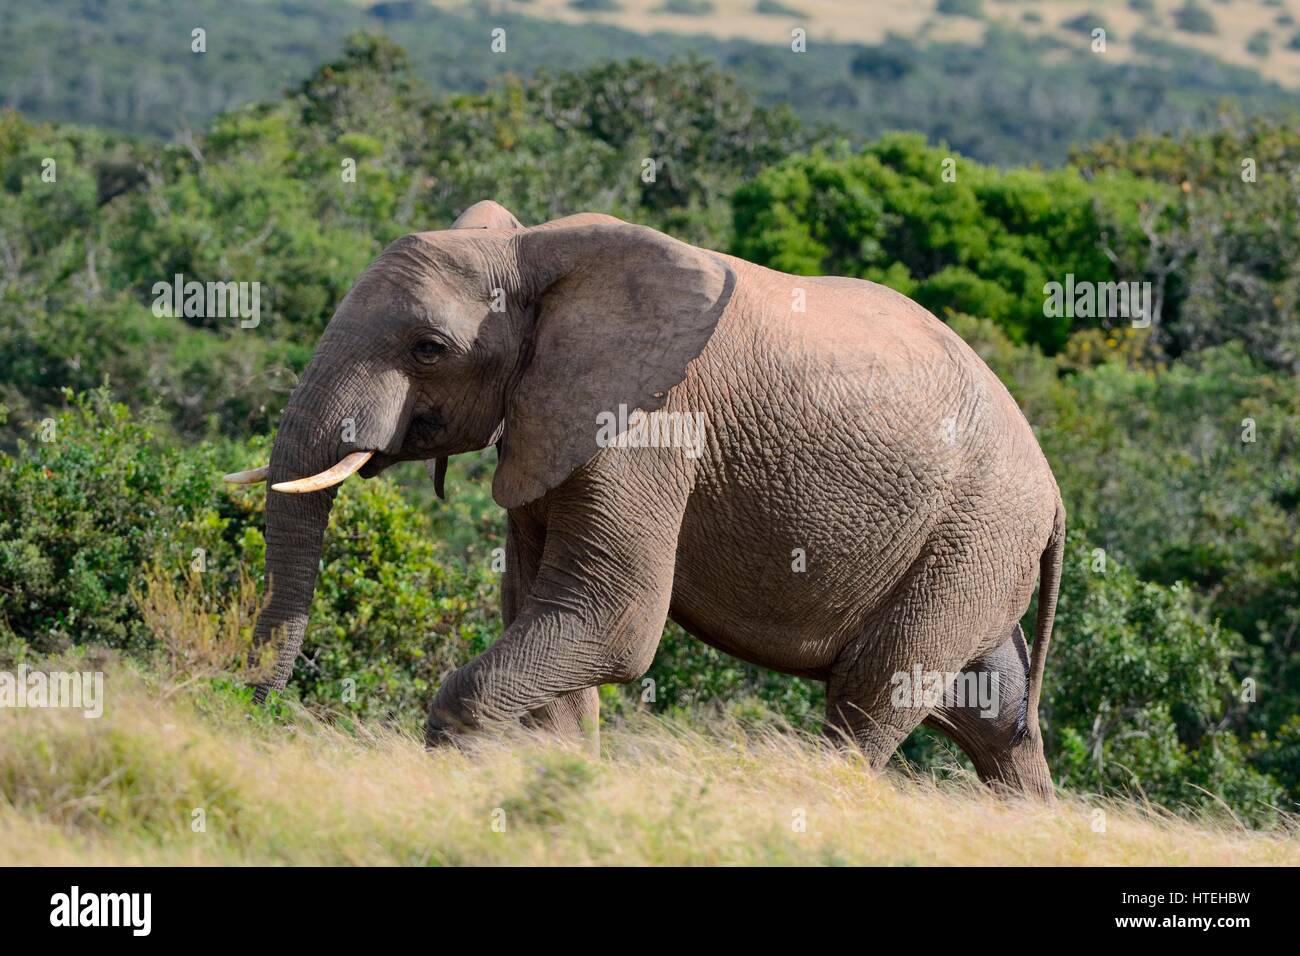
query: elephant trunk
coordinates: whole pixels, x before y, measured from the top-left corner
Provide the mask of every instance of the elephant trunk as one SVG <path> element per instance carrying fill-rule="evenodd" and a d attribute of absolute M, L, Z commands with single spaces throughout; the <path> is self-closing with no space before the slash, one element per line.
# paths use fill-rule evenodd
<path fill-rule="evenodd" d="M 326 389 L 313 386 L 310 374 L 299 384 L 286 409 L 273 446 L 269 467 L 266 507 L 266 600 L 256 624 L 252 657 L 256 659 L 269 640 L 277 650 L 272 672 L 257 672 L 254 700 L 260 704 L 271 690 L 282 690 L 287 684 L 303 640 L 322 553 L 324 533 L 337 490 L 335 486 L 305 493 L 278 492 L 270 486 L 324 472 L 347 454 L 340 441 L 340 422 L 346 417 L 338 411 L 337 397 Z"/>

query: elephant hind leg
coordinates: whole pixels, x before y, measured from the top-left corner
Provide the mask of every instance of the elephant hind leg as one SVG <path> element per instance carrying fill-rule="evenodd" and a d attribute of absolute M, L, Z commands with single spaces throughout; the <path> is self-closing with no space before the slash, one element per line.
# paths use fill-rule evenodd
<path fill-rule="evenodd" d="M 916 566 L 890 606 L 853 650 L 834 666 L 828 685 L 828 735 L 835 739 L 850 739 L 865 751 L 873 767 L 883 767 L 908 734 L 923 723 L 943 731 L 971 758 L 982 780 L 997 790 L 1052 800 L 1053 790 L 1035 714 L 1027 714 L 1030 659 L 1019 624 L 1008 625 L 1000 604 L 989 603 L 977 614 L 957 600 L 935 600 L 941 596 L 963 593 L 971 587 L 970 569 L 929 560 Z"/>
<path fill-rule="evenodd" d="M 928 715 L 924 723 L 945 733 L 968 755 L 981 779 L 998 792 L 1022 795 L 1050 801 L 1055 797 L 1036 715 L 1027 714 L 1029 658 L 1022 629 L 1016 624 L 1002 644 L 968 664 L 957 679 L 958 694 Z"/>
<path fill-rule="evenodd" d="M 828 707 L 825 734 L 834 741 L 851 743 L 864 751 L 874 769 L 882 768 L 909 734 L 931 715 L 938 702 L 928 697 L 929 676 L 958 671 L 978 649 L 970 641 L 970 629 L 963 623 L 961 609 L 953 602 L 934 601 L 932 596 L 956 590 L 953 582 L 961 578 L 961 570 L 929 558 L 916 565 L 890 605 L 866 633 L 833 667 L 827 686 Z"/>
<path fill-rule="evenodd" d="M 881 771 L 902 742 L 924 719 L 924 713 L 881 707 L 865 701 L 861 695 L 852 691 L 852 686 L 833 676 L 828 685 L 828 699 L 827 716 L 822 733 L 833 743 L 858 748 L 865 754 L 872 769 Z"/>

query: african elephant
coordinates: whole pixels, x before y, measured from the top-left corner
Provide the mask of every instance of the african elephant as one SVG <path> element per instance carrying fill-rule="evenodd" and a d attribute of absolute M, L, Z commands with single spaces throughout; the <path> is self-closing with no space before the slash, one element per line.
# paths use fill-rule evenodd
<path fill-rule="evenodd" d="M 470 208 L 451 229 L 404 236 L 367 268 L 340 304 L 284 411 L 268 467 L 229 478 L 272 482 L 266 509 L 268 599 L 256 626 L 256 641 L 279 640 L 275 673 L 257 695 L 285 686 L 303 637 L 335 486 L 352 472 L 374 477 L 396 461 L 426 460 L 440 490 L 446 457 L 498 445 L 492 496 L 508 513 L 507 570 L 503 586 L 504 635 L 483 654 L 448 677 L 430 706 L 426 734 L 431 745 L 457 732 L 522 721 L 570 733 L 596 720 L 598 684 L 636 680 L 648 670 L 668 616 L 700 640 L 753 664 L 827 683 L 829 734 L 858 745 L 878 767 L 921 722 L 944 730 L 969 755 L 982 778 L 1001 789 L 1052 798 L 1037 709 L 1060 577 L 1065 515 L 1054 477 L 1022 412 L 994 374 L 948 326 L 902 295 L 869 281 L 786 275 L 603 215 L 584 214 L 527 229 L 495 202 Z M 1019 625 L 1038 580 L 1040 592 L 1032 657 Z M 998 688 L 993 698 L 969 699 L 979 686 Z"/>

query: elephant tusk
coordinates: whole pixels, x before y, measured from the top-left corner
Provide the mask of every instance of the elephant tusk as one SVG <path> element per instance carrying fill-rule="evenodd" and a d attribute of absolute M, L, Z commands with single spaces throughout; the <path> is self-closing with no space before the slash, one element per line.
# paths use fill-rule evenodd
<path fill-rule="evenodd" d="M 227 474 L 222 477 L 224 481 L 235 484 L 258 484 L 266 481 L 268 476 L 268 466 L 263 466 L 258 468 Z"/>
<path fill-rule="evenodd" d="M 374 451 L 363 451 L 349 454 L 335 465 L 319 474 L 295 480 L 275 483 L 271 486 L 274 491 L 290 493 L 306 493 L 326 489 L 338 484 L 357 471 L 373 456 Z"/>

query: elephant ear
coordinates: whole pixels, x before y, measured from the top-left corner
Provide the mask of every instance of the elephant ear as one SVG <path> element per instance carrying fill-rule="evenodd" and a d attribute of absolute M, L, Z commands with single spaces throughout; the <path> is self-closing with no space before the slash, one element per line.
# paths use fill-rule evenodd
<path fill-rule="evenodd" d="M 535 312 L 529 359 L 507 402 L 505 425 L 493 487 L 494 499 L 505 508 L 519 507 L 559 485 L 597 453 L 598 414 L 640 409 L 648 413 L 663 406 L 669 390 L 684 380 L 688 364 L 706 347 L 735 288 L 735 274 L 722 258 L 641 226 L 599 223 L 523 230 L 517 241 L 520 273 Z"/>
<path fill-rule="evenodd" d="M 510 211 L 500 204 L 491 200 L 481 200 L 463 211 L 451 225 L 450 229 L 479 229 L 512 230 L 523 229 L 522 224 Z M 445 483 L 448 461 L 447 457 L 425 460 L 426 471 L 434 483 L 436 496 L 440 499 L 446 500 Z"/>

